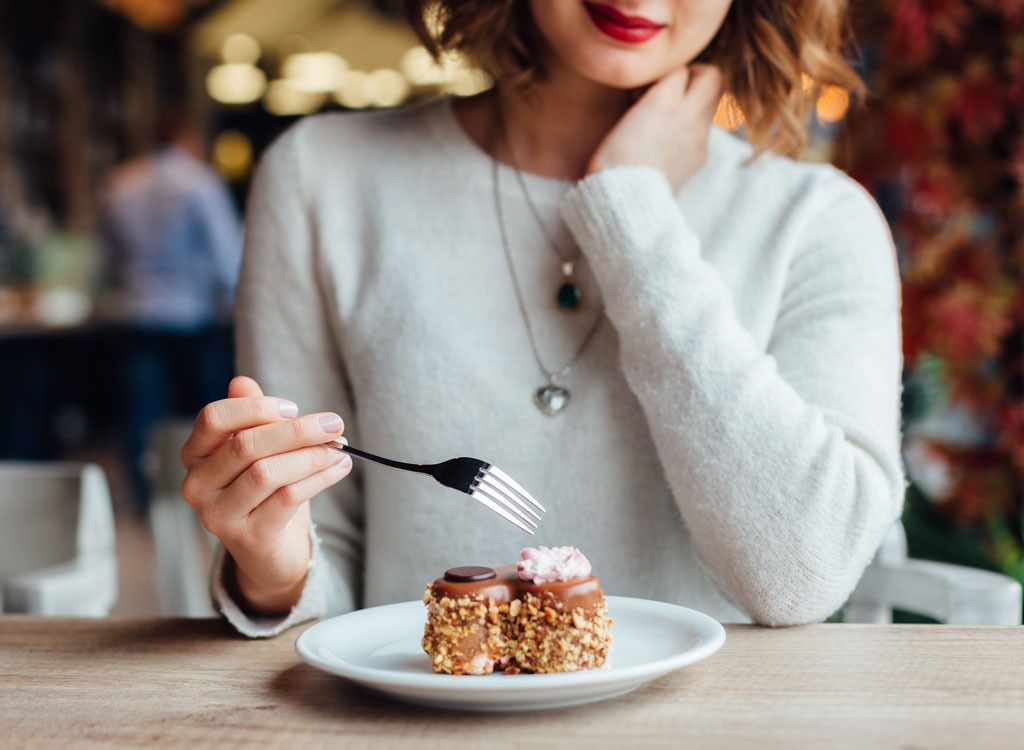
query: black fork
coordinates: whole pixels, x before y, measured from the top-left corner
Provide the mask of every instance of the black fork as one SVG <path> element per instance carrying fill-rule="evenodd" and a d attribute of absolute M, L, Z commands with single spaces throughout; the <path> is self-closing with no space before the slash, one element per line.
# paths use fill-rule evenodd
<path fill-rule="evenodd" d="M 532 535 L 538 524 L 545 509 L 520 485 L 502 470 L 486 461 L 468 457 L 460 457 L 434 464 L 414 464 L 381 457 L 340 442 L 326 443 L 329 448 L 397 469 L 429 475 L 443 485 L 467 494 L 521 529 Z"/>

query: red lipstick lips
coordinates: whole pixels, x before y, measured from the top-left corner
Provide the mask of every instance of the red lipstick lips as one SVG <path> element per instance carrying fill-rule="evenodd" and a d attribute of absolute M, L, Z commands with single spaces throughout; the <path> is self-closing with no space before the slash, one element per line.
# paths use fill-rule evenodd
<path fill-rule="evenodd" d="M 631 16 L 623 13 L 611 6 L 594 2 L 584 2 L 585 9 L 594 24 L 601 32 L 617 41 L 633 44 L 638 44 L 648 41 L 665 28 L 665 24 L 661 24 L 641 16 Z"/>

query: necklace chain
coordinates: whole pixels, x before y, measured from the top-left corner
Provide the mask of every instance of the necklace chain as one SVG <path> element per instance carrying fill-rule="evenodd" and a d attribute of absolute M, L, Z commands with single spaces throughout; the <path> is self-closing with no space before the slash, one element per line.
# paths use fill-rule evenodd
<path fill-rule="evenodd" d="M 499 180 L 499 166 L 496 158 L 492 158 L 492 183 L 502 247 L 512 280 L 518 307 L 526 328 L 531 349 L 537 365 L 552 386 L 567 375 L 595 335 L 604 316 L 599 311 L 593 324 L 568 362 L 560 370 L 552 370 L 545 366 L 538 347 L 535 334 L 528 313 L 513 261 L 500 191 Z M 513 169 L 518 175 L 518 168 Z"/>
<path fill-rule="evenodd" d="M 521 192 L 529 210 L 554 254 L 558 257 L 563 274 L 567 277 L 572 276 L 576 263 L 580 257 L 580 252 L 576 253 L 575 257 L 568 258 L 559 250 L 559 243 L 555 242 L 533 201 L 528 189 L 521 171 L 505 125 L 504 115 L 499 97 L 497 103 L 498 113 L 497 120 L 501 139 L 507 153 Z"/>

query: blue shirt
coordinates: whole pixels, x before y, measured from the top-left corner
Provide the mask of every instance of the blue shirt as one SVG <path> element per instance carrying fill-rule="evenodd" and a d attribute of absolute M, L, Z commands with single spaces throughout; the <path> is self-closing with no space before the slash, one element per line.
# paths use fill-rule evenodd
<path fill-rule="evenodd" d="M 116 298 L 114 316 L 123 321 L 144 325 L 184 329 L 200 327 L 225 317 L 232 305 L 242 246 L 242 227 L 225 184 L 212 169 L 184 150 L 171 146 L 118 168 L 110 177 L 102 205 L 101 232 L 107 252 L 112 285 Z"/>

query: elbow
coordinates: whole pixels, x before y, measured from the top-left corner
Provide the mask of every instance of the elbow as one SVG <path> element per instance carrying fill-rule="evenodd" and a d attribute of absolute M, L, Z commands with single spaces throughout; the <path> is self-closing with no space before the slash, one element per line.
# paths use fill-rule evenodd
<path fill-rule="evenodd" d="M 782 595 L 778 593 L 771 597 L 748 602 L 744 609 L 755 624 L 773 628 L 790 627 L 823 622 L 841 608 L 849 593 L 839 594 L 812 590 L 817 587 L 808 586 L 806 591 L 791 590 Z"/>
<path fill-rule="evenodd" d="M 817 623 L 827 620 L 842 608 L 857 585 L 892 523 L 887 517 L 872 524 L 870 530 L 863 529 L 854 542 L 847 536 L 847 545 L 833 543 L 825 555 L 821 549 L 796 551 L 785 563 L 770 570 L 766 565 L 748 569 L 746 579 L 748 583 L 737 597 L 738 602 L 754 623 L 770 627 L 785 627 Z"/>
<path fill-rule="evenodd" d="M 848 441 L 836 439 L 831 444 L 841 455 L 825 452 L 784 488 L 767 495 L 756 512 L 745 513 L 737 524 L 734 518 L 723 519 L 734 523 L 707 524 L 694 534 L 700 562 L 723 593 L 756 624 L 772 627 L 785 627 L 824 622 L 843 607 L 894 522 L 901 514 L 904 482 L 897 458 L 850 448 Z"/>
<path fill-rule="evenodd" d="M 796 539 L 790 538 L 789 553 L 773 555 L 775 562 L 786 560 L 769 575 L 767 565 L 751 566 L 748 570 L 749 580 L 756 582 L 740 597 L 744 609 L 755 623 L 771 627 L 785 627 L 824 622 L 844 606 L 894 523 L 898 522 L 902 509 L 904 481 L 900 470 L 879 471 L 869 464 L 856 467 L 848 501 L 838 506 L 848 508 L 847 515 L 834 517 L 839 522 L 832 526 L 815 527 L 817 534 L 806 530 Z M 843 494 L 837 489 L 827 495 L 833 497 Z"/>
<path fill-rule="evenodd" d="M 734 587 L 736 601 L 755 624 L 771 627 L 786 627 L 824 622 L 844 606 L 873 558 L 892 521 L 887 516 L 879 518 L 856 534 L 845 534 L 845 544 L 834 541 L 824 548 L 793 550 L 784 563 L 773 568 L 764 564 L 748 567 L 743 579 L 747 585 Z"/>

